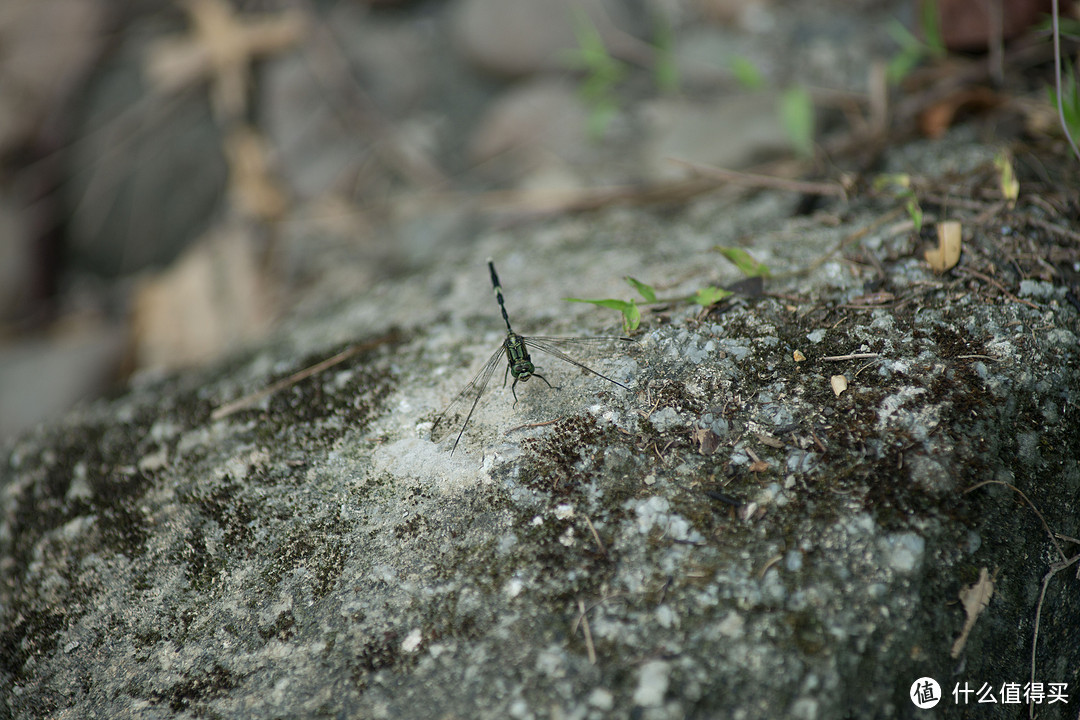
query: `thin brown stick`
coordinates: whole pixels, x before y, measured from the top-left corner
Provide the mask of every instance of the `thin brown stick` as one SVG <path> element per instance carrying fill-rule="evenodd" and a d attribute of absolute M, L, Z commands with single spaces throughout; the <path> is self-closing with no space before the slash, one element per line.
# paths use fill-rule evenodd
<path fill-rule="evenodd" d="M 964 490 L 963 493 L 966 494 L 985 485 L 992 484 L 1002 485 L 1018 493 L 1036 514 L 1063 562 L 1067 557 L 1047 524 L 1043 515 L 1034 504 L 1020 489 L 1013 485 L 1004 481 L 996 480 L 987 480 L 978 483 Z"/>
<path fill-rule="evenodd" d="M 765 575 L 769 569 L 783 559 L 783 555 L 775 555 L 766 561 L 766 562 L 757 574 L 759 580 L 764 578 Z"/>
<path fill-rule="evenodd" d="M 959 197 L 931 192 L 927 192 L 917 195 L 922 202 L 957 208 L 972 210 L 985 211 L 996 207 L 997 203 L 988 201 Z"/>
<path fill-rule="evenodd" d="M 853 380 L 858 377 L 861 373 L 868 368 L 872 367 L 876 364 L 872 362 L 865 364 L 861 367 L 853 374 L 852 379 Z"/>
<path fill-rule="evenodd" d="M 1076 563 L 1080 558 L 1080 553 L 1067 560 L 1052 564 L 1050 569 L 1044 576 L 1037 605 L 1032 645 L 1030 666 L 1031 674 L 1030 678 L 1031 684 L 1035 682 L 1037 643 L 1041 618 L 1041 612 L 1049 582 L 1058 572 Z M 1034 718 L 1034 704 L 1029 704 L 1029 717 Z"/>
<path fill-rule="evenodd" d="M 606 549 L 588 515 L 582 514 L 599 549 L 601 554 L 606 557 L 607 555 Z"/>
<path fill-rule="evenodd" d="M 877 228 L 899 216 L 904 212 L 903 208 L 896 208 L 891 211 L 880 216 L 866 225 L 850 233 L 842 239 L 829 251 L 816 259 L 804 268 L 785 273 L 774 275 L 774 279 L 785 279 L 789 277 L 805 276 L 826 262 L 834 255 L 849 245 L 860 240 Z M 909 226 L 913 228 L 913 224 L 910 220 L 902 224 L 905 228 Z"/>
<path fill-rule="evenodd" d="M 1061 227 L 1043 219 L 1024 214 L 1026 215 L 1021 215 L 1024 221 L 1071 240 L 1080 243 L 1080 233 L 1067 228 Z"/>
<path fill-rule="evenodd" d="M 969 268 L 963 267 L 957 267 L 957 271 L 970 275 L 990 284 L 997 288 L 1010 300 L 1027 305 L 1037 310 L 1042 309 L 1037 305 L 1030 301 L 1017 297 L 1004 287 L 1000 282 L 989 276 Z"/>
<path fill-rule="evenodd" d="M 583 600 L 579 597 L 578 602 L 578 606 L 580 614 L 578 619 L 581 623 L 587 651 L 589 662 L 592 666 L 596 664 L 596 653 L 590 628 L 587 617 L 587 611 Z"/>
<path fill-rule="evenodd" d="M 830 362 L 874 358 L 880 357 L 880 353 L 856 353 L 854 354 L 835 356 L 828 356 L 820 358 L 821 361 Z"/>
<path fill-rule="evenodd" d="M 515 432 L 525 429 L 530 429 L 547 426 L 559 422 L 561 418 L 557 418 L 555 419 L 538 423 L 531 423 L 519 425 L 504 431 L 504 435 L 507 436 Z"/>
<path fill-rule="evenodd" d="M 685 180 L 665 181 L 641 185 L 625 185 L 581 188 L 558 188 L 524 189 L 489 191 L 472 199 L 473 206 L 482 211 L 536 215 L 591 211 L 615 205 L 627 205 L 646 206 L 682 202 L 717 189 L 722 183 L 710 178 L 693 178 Z"/>
<path fill-rule="evenodd" d="M 699 174 L 712 178 L 751 187 L 773 189 L 812 195 L 826 195 L 846 197 L 848 191 L 839 183 L 814 182 L 794 180 L 777 176 L 748 173 L 704 165 L 676 158 L 665 158 L 670 162 L 686 167 Z"/>
<path fill-rule="evenodd" d="M 323 361 L 304 369 L 265 388 L 219 407 L 211 413 L 211 420 L 219 420 L 249 407 L 278 391 L 296 384 L 316 374 L 387 342 L 394 340 L 397 336 L 397 332 L 392 332 L 382 337 L 350 347 L 335 355 Z"/>

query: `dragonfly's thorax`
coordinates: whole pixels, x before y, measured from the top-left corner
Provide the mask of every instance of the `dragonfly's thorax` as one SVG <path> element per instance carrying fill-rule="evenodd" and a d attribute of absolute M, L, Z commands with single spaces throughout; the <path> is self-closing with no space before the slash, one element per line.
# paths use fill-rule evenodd
<path fill-rule="evenodd" d="M 504 347 L 509 365 L 510 374 L 517 380 L 526 381 L 534 374 L 535 370 L 523 338 L 515 333 L 509 333 L 504 343 Z"/>

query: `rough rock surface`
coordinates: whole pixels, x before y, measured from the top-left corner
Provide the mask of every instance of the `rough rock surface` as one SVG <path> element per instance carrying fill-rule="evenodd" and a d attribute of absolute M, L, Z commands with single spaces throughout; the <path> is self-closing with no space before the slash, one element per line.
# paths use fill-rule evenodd
<path fill-rule="evenodd" d="M 881 204 L 852 203 L 833 224 L 792 214 L 792 198 L 764 194 L 698 202 L 673 217 L 620 209 L 479 237 L 474 256 L 433 276 L 377 285 L 352 303 L 297 322 L 273 344 L 219 368 L 135 386 L 123 396 L 85 408 L 7 448 L 0 469 L 0 715 L 22 718 L 280 718 L 909 717 L 911 683 L 927 675 L 943 684 L 942 718 L 971 710 L 953 702 L 952 687 L 1028 682 L 1036 612 L 1042 600 L 1034 676 L 1043 683 L 1069 683 L 1069 704 L 1040 705 L 1038 717 L 1074 717 L 1080 696 L 1076 565 L 1047 576 L 1080 549 L 1080 497 L 1077 311 L 1052 284 L 1028 281 L 1009 297 L 965 274 L 931 274 L 913 234 L 871 230 L 861 244 L 887 267 L 889 300 L 867 310 L 868 270 L 828 251 L 887 212 Z M 619 296 L 621 275 L 634 275 L 672 298 L 740 277 L 711 247 L 743 242 L 777 273 L 818 265 L 811 273 L 769 283 L 769 295 L 734 297 L 709 313 L 682 301 L 650 313 L 630 350 L 589 348 L 579 359 L 633 388 L 628 392 L 536 353 L 556 391 L 538 382 L 517 385 L 518 403 L 494 381 L 451 457 L 452 436 L 429 438 L 433 418 L 503 338 L 481 259 L 496 256 L 516 331 L 551 335 L 613 332 L 600 310 L 560 302 L 561 296 Z M 350 359 L 219 420 L 211 412 L 351 346 L 360 347 Z M 950 653 L 966 622 L 960 591 L 976 583 L 984 567 L 996 588 L 955 657 Z M 990 246 L 980 230 L 966 240 L 969 252 Z M 848 389 L 837 397 L 829 383 L 844 374 Z M 1026 716 L 1026 706 L 998 706 L 1008 716 Z"/>

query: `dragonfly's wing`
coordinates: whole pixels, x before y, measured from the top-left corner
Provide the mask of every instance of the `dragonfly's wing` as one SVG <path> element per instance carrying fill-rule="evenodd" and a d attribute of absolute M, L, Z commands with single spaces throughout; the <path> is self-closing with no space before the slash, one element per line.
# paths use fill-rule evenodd
<path fill-rule="evenodd" d="M 562 348 L 570 349 L 611 343 L 612 341 L 633 342 L 630 338 L 613 336 L 611 337 L 568 338 L 536 337 L 524 337 L 524 341 L 527 347 L 532 347 L 578 367 L 609 382 L 629 390 L 627 386 L 590 368 L 563 352 Z"/>
<path fill-rule="evenodd" d="M 460 429 L 451 451 L 452 455 L 490 379 L 491 375 L 504 357 L 504 351 L 501 345 L 477 374 L 444 410 L 435 421 L 432 427 L 432 435 L 444 421 L 449 421 L 469 403 L 469 409 L 466 418 Z"/>

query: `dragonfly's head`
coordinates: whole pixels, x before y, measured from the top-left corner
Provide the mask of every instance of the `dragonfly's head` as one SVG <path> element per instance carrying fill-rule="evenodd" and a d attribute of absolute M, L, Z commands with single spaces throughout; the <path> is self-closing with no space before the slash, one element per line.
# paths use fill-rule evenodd
<path fill-rule="evenodd" d="M 517 380 L 522 381 L 527 381 L 535 373 L 535 365 L 527 359 L 514 363 L 511 367 L 510 371 L 512 376 Z"/>

